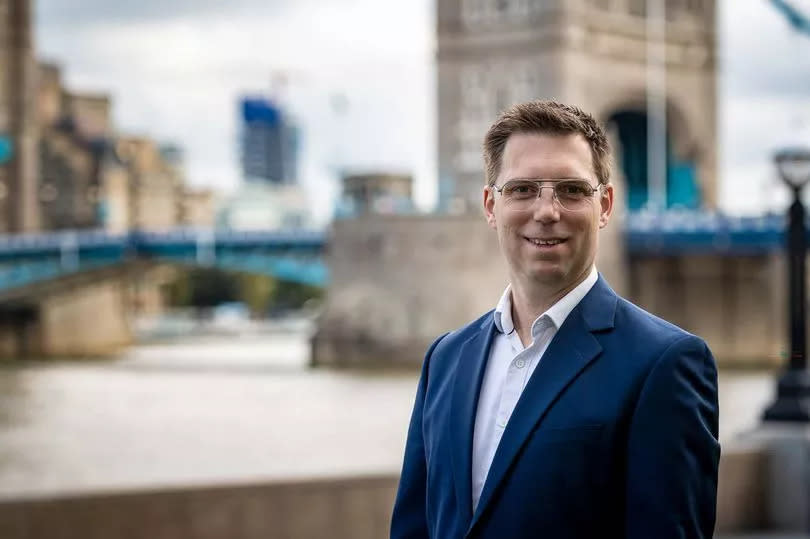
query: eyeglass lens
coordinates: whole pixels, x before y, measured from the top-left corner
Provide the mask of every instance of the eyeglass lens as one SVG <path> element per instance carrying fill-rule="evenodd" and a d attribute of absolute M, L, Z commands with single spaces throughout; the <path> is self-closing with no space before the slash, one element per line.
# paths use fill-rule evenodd
<path fill-rule="evenodd" d="M 590 183 L 584 180 L 560 180 L 551 185 L 541 185 L 541 181 L 531 180 L 510 180 L 504 184 L 501 191 L 507 203 L 518 206 L 530 206 L 537 197 L 541 195 L 542 189 L 549 188 L 553 189 L 554 197 L 563 208 L 569 210 L 577 210 L 586 207 L 589 199 L 594 193 L 594 188 Z"/>

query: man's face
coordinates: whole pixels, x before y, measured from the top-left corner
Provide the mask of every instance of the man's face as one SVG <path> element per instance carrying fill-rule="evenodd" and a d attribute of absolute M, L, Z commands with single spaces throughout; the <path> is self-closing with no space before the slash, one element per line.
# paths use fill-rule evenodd
<path fill-rule="evenodd" d="M 518 210 L 498 193 L 488 187 L 484 189 L 484 206 L 488 222 L 497 232 L 501 248 L 508 262 L 513 284 L 534 287 L 538 285 L 556 290 L 562 290 L 572 287 L 585 276 L 594 262 L 598 241 L 598 230 L 606 225 L 611 214 L 613 201 L 613 188 L 609 185 L 601 187 L 599 192 L 587 200 L 583 208 L 577 211 L 564 210 L 554 199 L 552 189 L 542 188 L 540 197 Z M 518 133 L 510 136 L 505 147 L 496 186 L 500 187 L 511 178 L 551 180 L 546 185 L 553 185 L 555 181 L 574 178 L 587 179 L 594 187 L 599 184 L 593 169 L 591 150 L 585 138 L 581 134 L 559 135 Z M 537 240 L 553 244 L 538 245 Z"/>

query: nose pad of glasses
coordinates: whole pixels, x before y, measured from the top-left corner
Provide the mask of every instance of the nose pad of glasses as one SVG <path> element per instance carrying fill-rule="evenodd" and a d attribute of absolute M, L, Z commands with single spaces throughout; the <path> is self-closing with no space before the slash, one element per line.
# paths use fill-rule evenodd
<path fill-rule="evenodd" d="M 558 211 L 561 207 L 554 190 L 553 186 L 541 186 L 535 201 L 536 204 L 539 199 L 540 203 L 539 209 L 545 206 L 549 204 L 552 209 Z M 550 191 L 547 195 L 543 195 L 546 190 Z"/>

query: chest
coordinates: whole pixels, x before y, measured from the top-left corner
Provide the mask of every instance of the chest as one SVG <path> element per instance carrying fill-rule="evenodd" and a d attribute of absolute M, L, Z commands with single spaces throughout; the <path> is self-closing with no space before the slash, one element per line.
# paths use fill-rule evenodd
<path fill-rule="evenodd" d="M 550 404 L 543 410 L 531 408 L 532 392 L 544 391 L 543 369 L 527 372 L 525 383 L 520 379 L 510 387 L 508 374 L 487 381 L 486 370 L 475 381 L 476 387 L 455 387 L 455 376 L 450 376 L 443 382 L 428 387 L 423 419 L 423 434 L 426 446 L 426 456 L 449 449 L 457 437 L 462 436 L 471 450 L 474 430 L 480 420 L 504 421 L 503 429 L 508 430 L 515 414 L 527 415 L 534 426 L 525 438 L 527 443 L 552 443 L 595 444 L 611 450 L 627 430 L 633 411 L 638 382 L 631 370 L 623 366 L 630 359 L 617 356 L 599 358 L 576 376 L 556 394 Z M 513 361 L 513 369 L 519 370 L 514 363 L 522 357 L 518 354 Z"/>

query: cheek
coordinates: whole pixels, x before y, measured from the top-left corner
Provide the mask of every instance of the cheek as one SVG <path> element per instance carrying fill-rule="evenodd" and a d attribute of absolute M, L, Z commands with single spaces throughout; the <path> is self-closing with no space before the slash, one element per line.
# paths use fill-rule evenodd
<path fill-rule="evenodd" d="M 514 216 L 501 214 L 496 217 L 497 219 L 498 227 L 501 232 L 505 234 L 514 234 L 516 229 L 518 228 L 518 223 L 515 222 Z"/>

